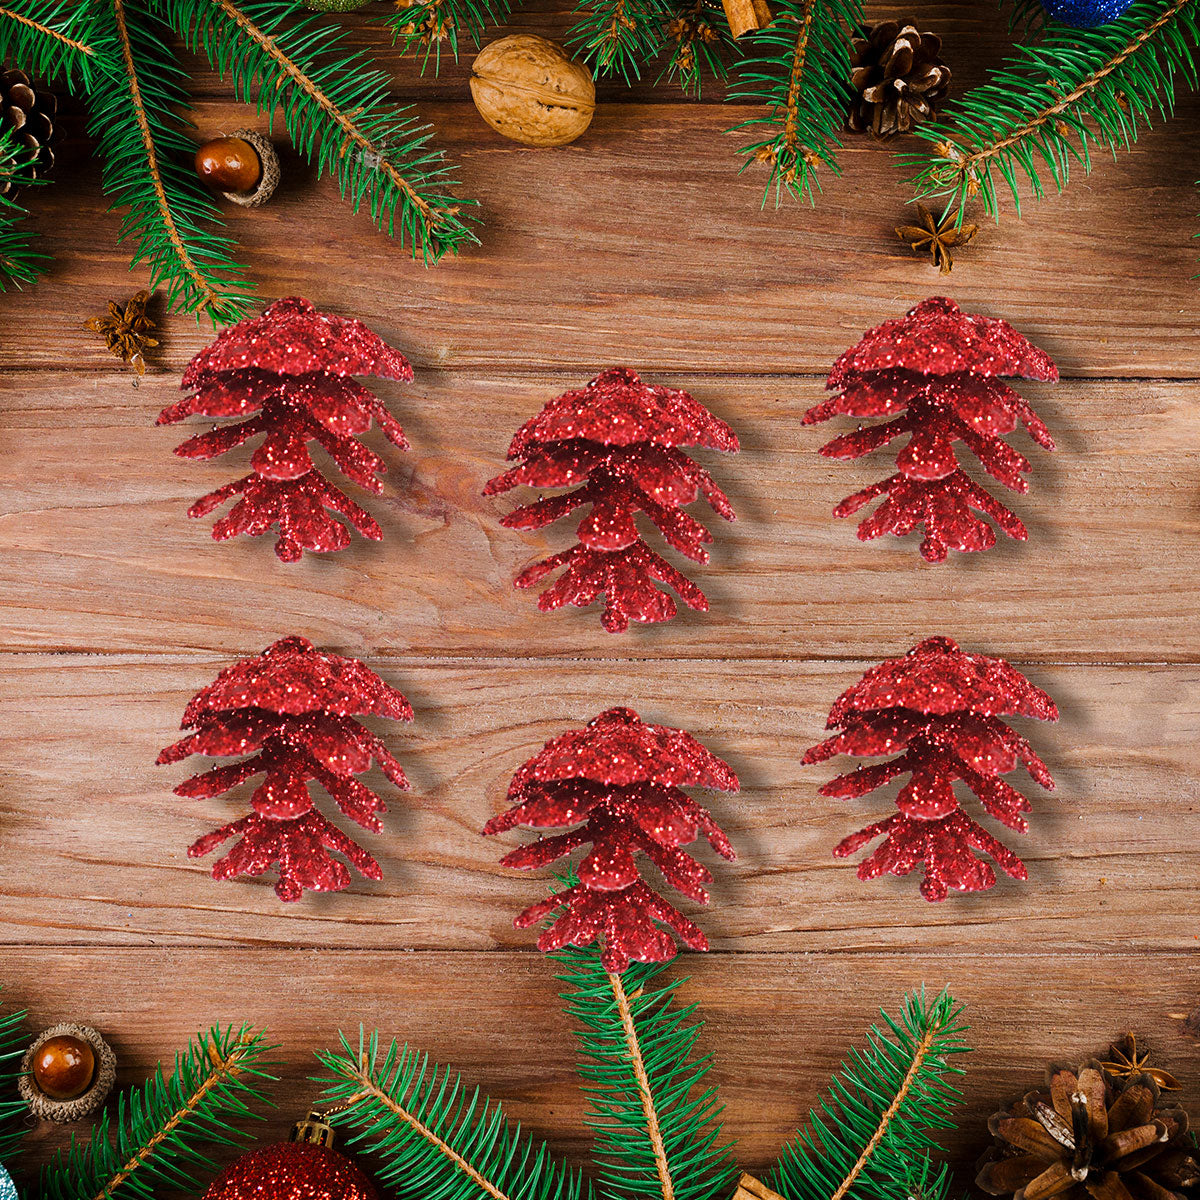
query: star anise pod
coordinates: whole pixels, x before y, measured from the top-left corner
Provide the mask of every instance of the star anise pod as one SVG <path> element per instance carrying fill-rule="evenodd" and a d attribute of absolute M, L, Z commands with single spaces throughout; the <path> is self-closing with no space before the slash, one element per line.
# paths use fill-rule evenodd
<path fill-rule="evenodd" d="M 123 308 L 115 302 L 110 301 L 106 315 L 87 319 L 85 328 L 102 336 L 110 352 L 125 363 L 133 366 L 140 378 L 145 372 L 144 351 L 160 344 L 149 334 L 157 327 L 146 311 L 151 294 L 146 290 L 141 290 L 126 302 Z"/>
<path fill-rule="evenodd" d="M 1179 1090 L 1182 1086 L 1175 1077 L 1165 1070 L 1147 1065 L 1151 1056 L 1149 1052 L 1139 1052 L 1135 1035 L 1128 1031 L 1121 1039 L 1109 1046 L 1110 1059 L 1099 1063 L 1105 1072 L 1119 1079 L 1130 1079 L 1141 1074 L 1149 1075 L 1161 1090 Z"/>
<path fill-rule="evenodd" d="M 968 245 L 978 231 L 978 226 L 974 224 L 956 225 L 954 215 L 947 215 L 940 223 L 924 205 L 916 204 L 919 225 L 897 226 L 895 231 L 898 237 L 917 250 L 928 250 L 934 263 L 943 275 L 952 271 L 953 261 L 950 251 L 951 247 Z"/>

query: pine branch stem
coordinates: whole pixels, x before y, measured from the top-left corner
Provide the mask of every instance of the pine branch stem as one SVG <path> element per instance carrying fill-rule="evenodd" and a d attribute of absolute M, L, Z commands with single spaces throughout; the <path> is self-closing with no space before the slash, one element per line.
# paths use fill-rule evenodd
<path fill-rule="evenodd" d="M 663 1200 L 674 1200 L 674 1188 L 656 1107 L 652 1093 L 629 1001 L 619 974 L 607 972 L 620 1017 L 630 1063 L 636 1079 L 647 1124 L 647 1133 L 653 1151 L 656 1168 L 661 1187 Z"/>
<path fill-rule="evenodd" d="M 350 1107 L 368 1096 L 413 1129 L 424 1139 L 432 1145 L 493 1200 L 510 1200 L 509 1196 L 494 1185 L 432 1129 L 399 1103 L 373 1079 L 368 1068 L 360 1060 L 352 1076 L 360 1086 L 360 1092 L 345 1101 L 343 1107 Z"/>
<path fill-rule="evenodd" d="M 199 307 L 211 307 L 219 304 L 220 300 L 196 266 L 186 245 L 178 230 L 166 193 L 154 141 L 141 91 L 138 73 L 133 56 L 132 44 L 125 15 L 124 0 L 111 0 L 112 7 L 132 102 L 158 207 L 171 242 L 185 271 L 195 284 L 202 299 Z"/>
<path fill-rule="evenodd" d="M 628 0 L 620 0 L 614 10 L 613 17 L 609 29 L 610 40 L 617 43 L 620 37 L 620 30 L 622 26 L 628 26 L 632 24 L 625 15 Z"/>
<path fill-rule="evenodd" d="M 14 12 L 5 6 L 0 6 L 0 18 L 6 18 L 23 25 L 40 35 L 87 56 L 94 57 L 96 51 L 90 46 L 77 40 L 69 38 L 59 31 L 55 30 L 24 15 Z"/>
<path fill-rule="evenodd" d="M 1003 139 L 965 155 L 959 146 L 954 147 L 956 168 L 960 178 L 972 174 L 977 166 L 998 156 L 1066 111 L 1098 87 L 1106 78 L 1120 67 L 1179 13 L 1198 0 L 1173 0 L 1172 4 L 1150 25 L 1140 32 L 1116 55 L 1090 74 L 1073 89 L 1054 104 L 1037 113 Z"/>
<path fill-rule="evenodd" d="M 914 1084 L 942 1027 L 938 1025 L 927 1029 L 915 1047 L 912 1062 L 892 1102 L 881 1115 L 876 1130 L 851 1169 L 832 1196 L 831 1200 L 843 1200 L 876 1151 Z"/>
<path fill-rule="evenodd" d="M 814 9 L 816 0 L 804 0 L 803 9 L 803 17 L 796 39 L 787 95 L 787 115 L 784 128 L 783 138 L 786 148 L 794 151 L 797 145 L 798 99 L 810 40 Z"/>
<path fill-rule="evenodd" d="M 243 1052 L 254 1046 L 256 1038 L 248 1031 L 244 1029 L 223 1058 L 219 1056 L 215 1047 L 209 1046 L 211 1069 L 201 1084 L 187 1097 L 185 1101 L 155 1133 L 108 1181 L 91 1200 L 110 1200 L 115 1193 L 134 1173 L 141 1166 L 154 1155 L 160 1145 L 170 1137 L 184 1120 L 198 1109 L 206 1097 L 217 1085 L 240 1075 Z M 122 0 L 113 0 L 118 6 Z"/>
<path fill-rule="evenodd" d="M 231 0 L 212 0 L 213 4 L 220 9 L 252 40 L 279 65 L 281 71 L 293 80 L 345 133 L 342 155 L 348 144 L 353 143 L 366 153 L 378 158 L 380 170 L 389 177 L 419 211 L 430 227 L 437 227 L 437 218 L 431 206 L 397 170 L 387 159 L 382 147 L 376 145 L 353 120 L 354 114 L 343 113 L 308 75 L 303 72 L 292 59 L 281 50 L 276 41 L 242 13 Z"/>

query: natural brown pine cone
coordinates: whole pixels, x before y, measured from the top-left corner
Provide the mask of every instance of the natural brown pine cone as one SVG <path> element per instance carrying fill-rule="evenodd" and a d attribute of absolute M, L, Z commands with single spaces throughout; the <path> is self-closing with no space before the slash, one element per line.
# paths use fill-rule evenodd
<path fill-rule="evenodd" d="M 949 69 L 938 59 L 941 39 L 932 33 L 921 33 L 912 25 L 892 20 L 878 23 L 854 40 L 851 51 L 851 84 L 855 93 L 847 119 L 847 128 L 854 132 L 869 132 L 882 139 L 909 132 L 919 123 L 932 115 L 934 105 L 947 95 L 951 76 Z"/>
<path fill-rule="evenodd" d="M 0 127 L 12 130 L 16 143 L 36 152 L 26 172 L 35 178 L 44 176 L 54 166 L 54 154 L 50 144 L 55 132 L 54 121 L 57 110 L 57 99 L 54 93 L 32 83 L 26 72 L 15 69 L 0 69 Z M 11 179 L 0 176 L 0 195 L 13 195 L 15 190 Z"/>
<path fill-rule="evenodd" d="M 1184 1200 L 1200 1179 L 1200 1168 L 1193 1157 L 1186 1112 L 1176 1104 L 1164 1104 L 1152 1076 L 1142 1073 L 1125 1080 L 1116 1079 L 1092 1059 L 1077 1071 L 1060 1067 L 1048 1068 L 1048 1089 L 1029 1093 L 1009 1110 L 996 1113 L 988 1123 L 996 1142 L 980 1161 L 977 1183 L 988 1194 L 1023 1200 Z"/>

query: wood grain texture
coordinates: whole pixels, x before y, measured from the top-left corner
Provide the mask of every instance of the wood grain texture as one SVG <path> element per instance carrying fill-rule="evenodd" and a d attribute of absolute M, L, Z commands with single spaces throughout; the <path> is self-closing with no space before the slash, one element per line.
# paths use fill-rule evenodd
<path fill-rule="evenodd" d="M 1019 722 L 1059 781 L 1052 795 L 1016 778 L 1035 804 L 1029 836 L 999 832 L 1030 864 L 1029 884 L 1003 879 L 993 892 L 930 905 L 917 897 L 917 879 L 861 884 L 851 863 L 830 857 L 834 844 L 891 807 L 887 791 L 854 803 L 821 798 L 817 788 L 850 760 L 804 768 L 801 752 L 821 739 L 829 704 L 869 664 L 682 660 L 663 664 L 421 660 L 370 662 L 410 697 L 418 713 L 412 725 L 377 724 L 414 784 L 407 797 L 374 778 L 392 808 L 384 833 L 360 838 L 383 865 L 385 881 L 281 906 L 265 880 L 218 885 L 184 851 L 199 834 L 245 812 L 246 787 L 234 799 L 180 800 L 169 789 L 207 764 L 202 758 L 169 769 L 152 766 L 158 750 L 172 740 L 187 698 L 216 674 L 220 660 L 185 657 L 20 656 L 2 662 L 10 693 L 0 704 L 0 760 L 9 764 L 1 794 L 0 889 L 5 897 L 0 941 L 260 945 L 265 944 L 483 949 L 528 946 L 529 934 L 512 929 L 512 917 L 548 889 L 549 869 L 534 878 L 499 867 L 500 856 L 529 833 L 484 839 L 477 832 L 499 810 L 512 772 L 548 738 L 614 704 L 631 703 L 646 719 L 685 727 L 731 763 L 742 780 L 741 794 L 705 797 L 740 854 L 733 866 L 714 859 L 713 907 L 696 915 L 717 947 L 730 950 L 950 951 L 968 934 L 974 949 L 1013 952 L 1033 944 L 1101 953 L 1116 933 L 1125 949 L 1194 949 L 1200 916 L 1194 872 L 1200 837 L 1192 763 L 1200 724 L 1193 667 L 1041 667 L 1030 674 L 1056 698 L 1066 717 L 1057 726 Z"/>
<path fill-rule="evenodd" d="M 4 958 L 8 994 L 32 997 L 32 1027 L 87 1014 L 114 1043 L 125 1080 L 134 1081 L 198 1030 L 217 1020 L 265 1026 L 282 1048 L 282 1081 L 273 1091 L 282 1108 L 265 1123 L 262 1136 L 282 1135 L 315 1093 L 313 1052 L 336 1045 L 340 1030 L 356 1038 L 359 1024 L 421 1048 L 504 1102 L 510 1117 L 577 1163 L 586 1164 L 590 1140 L 583 1124 L 584 1104 L 574 1072 L 572 1027 L 560 1012 L 552 965 L 535 954 L 245 949 L 178 952 L 148 947 L 108 950 L 100 973 L 93 953 L 36 948 Z M 679 998 L 697 1002 L 706 1025 L 700 1046 L 715 1055 L 713 1074 L 727 1108 L 725 1126 L 744 1169 L 765 1171 L 882 1005 L 893 1008 L 906 988 L 948 986 L 966 1005 L 972 1046 L 959 1129 L 945 1143 L 965 1185 L 974 1160 L 987 1143 L 986 1119 L 996 1108 L 1041 1082 L 1047 1060 L 1079 1060 L 1104 1049 L 1117 1030 L 1152 1029 L 1154 1051 L 1187 1081 L 1179 1100 L 1194 1109 L 1200 1100 L 1198 1047 L 1181 1020 L 1197 1003 L 1193 956 L 1170 954 L 1148 958 L 1114 950 L 1099 970 L 1094 955 L 1024 953 L 1006 956 L 1002 971 L 990 957 L 964 949 L 951 955 L 783 954 L 688 956 L 678 967 L 691 976 Z M 41 1130 L 42 1155 L 62 1136 Z M 52 972 L 63 994 L 47 992 L 44 973 Z"/>
<path fill-rule="evenodd" d="M 1200 339 L 1187 315 L 1196 309 L 1194 170 L 1173 148 L 1187 143 L 1199 122 L 1190 101 L 1180 105 L 1188 116 L 1143 138 L 1132 152 L 1099 164 L 1095 184 L 1077 181 L 1064 196 L 1029 206 L 1022 222 L 1008 208 L 999 230 L 987 223 L 947 281 L 897 239 L 893 228 L 906 218 L 904 172 L 885 149 L 856 142 L 844 151 L 842 179 L 828 179 L 818 207 L 761 208 L 761 179 L 737 173 L 736 139 L 724 132 L 750 112 L 731 106 L 611 103 L 600 107 L 586 139 L 552 153 L 515 148 L 486 127 L 470 104 L 437 102 L 420 106 L 461 170 L 463 191 L 482 202 L 482 244 L 431 270 L 416 264 L 288 155 L 282 189 L 263 209 L 229 213 L 229 223 L 264 297 L 304 293 L 316 303 L 352 313 L 411 347 L 418 368 L 589 371 L 619 361 L 649 370 L 768 374 L 823 373 L 863 329 L 945 289 L 966 307 L 1008 319 L 1053 355 L 1066 375 L 1192 378 L 1200 374 Z M 115 244 L 117 217 L 107 214 L 94 171 L 56 183 L 36 222 L 57 262 L 45 281 L 7 299 L 0 369 L 58 369 L 67 348 L 78 370 L 109 372 L 107 353 L 79 324 L 111 295 L 124 297 L 143 281 L 127 274 L 128 252 Z M 162 361 L 178 369 L 212 334 L 189 317 L 168 321 Z M 203 132 L 264 122 L 232 103 L 203 101 L 195 117 Z"/>
<path fill-rule="evenodd" d="M 547 738 L 617 702 L 692 730 L 740 772 L 743 792 L 709 798 L 741 857 L 718 867 L 712 908 L 698 913 L 716 950 L 679 960 L 703 1016 L 743 1166 L 765 1168 L 877 1009 L 913 985 L 950 986 L 970 1007 L 974 1044 L 961 1129 L 947 1144 L 965 1186 L 992 1108 L 1036 1082 L 1047 1058 L 1081 1058 L 1132 1025 L 1185 1082 L 1184 1103 L 1200 1105 L 1200 1050 L 1182 1018 L 1197 1008 L 1200 684 L 1200 428 L 1194 164 L 1200 101 L 1181 96 L 1177 117 L 1066 193 L 984 227 L 945 280 L 893 237 L 907 200 L 903 169 L 886 149 L 854 141 L 816 208 L 761 209 L 761 178 L 738 174 L 737 139 L 723 132 L 751 111 L 722 104 L 720 88 L 695 105 L 646 79 L 629 90 L 606 83 L 588 136 L 557 152 L 527 152 L 490 133 L 466 99 L 466 62 L 425 79 L 361 16 L 346 18 L 354 44 L 372 48 L 460 166 L 463 193 L 482 200 L 482 245 L 429 271 L 413 263 L 282 145 L 285 182 L 270 206 L 227 216 L 264 298 L 294 293 L 369 322 L 415 362 L 415 384 L 379 388 L 414 443 L 408 455 L 377 444 L 391 466 L 382 497 L 367 498 L 386 540 L 285 568 L 264 541 L 217 544 L 183 512 L 199 494 L 244 472 L 244 454 L 208 465 L 174 459 L 171 447 L 203 426 L 155 429 L 153 420 L 211 330 L 176 316 L 140 389 L 80 326 L 86 317 L 139 288 L 91 163 L 67 164 L 37 197 L 37 225 L 57 262 L 41 284 L 0 298 L 0 972 L 6 1002 L 31 1007 L 31 1027 L 84 1018 L 111 1037 L 130 1083 L 213 1020 L 267 1024 L 281 1046 L 279 1135 L 309 1095 L 312 1054 L 361 1022 L 424 1047 L 509 1103 L 509 1113 L 581 1163 L 587 1150 L 569 1028 L 557 1007 L 552 971 L 510 919 L 547 884 L 498 867 L 508 839 L 479 838 L 515 767 Z M 289 632 L 364 658 L 414 700 L 416 722 L 379 728 L 415 783 L 393 802 L 383 835 L 363 835 L 387 878 L 284 908 L 263 881 L 216 885 L 184 852 L 196 835 L 242 810 L 234 800 L 183 801 L 170 793 L 190 767 L 154 768 L 191 694 L 231 660 Z M 928 906 L 911 880 L 861 884 L 830 847 L 888 806 L 888 794 L 847 804 L 817 794 L 841 763 L 800 768 L 834 697 L 869 664 L 934 631 L 1012 659 L 1058 699 L 1061 723 L 1024 728 L 1059 780 L 1056 794 L 1035 793 L 1031 834 L 1006 836 L 1030 864 L 1031 881 Z M 614 639 L 591 611 L 542 616 L 510 580 L 529 560 L 570 543 L 571 522 L 525 537 L 499 527 L 513 499 L 481 499 L 515 429 L 550 397 L 616 362 L 689 390 L 739 431 L 743 454 L 701 457 L 731 494 L 740 520 L 714 525 L 713 562 L 690 569 L 713 609 Z M 937 292 L 1014 324 L 1058 359 L 1065 382 L 1023 389 L 1052 426 L 1059 453 L 1032 450 L 1031 493 L 1011 500 L 1032 538 L 937 568 L 919 562 L 913 541 L 863 544 L 829 512 L 837 500 L 889 471 L 883 454 L 849 465 L 820 458 L 816 448 L 848 425 L 802 428 L 832 360 L 870 326 Z M 922 0 L 905 12 L 943 36 L 959 89 L 981 80 L 1007 46 L 1006 14 L 976 0 Z M 197 123 L 203 134 L 258 122 L 207 69 L 196 67 Z M 561 0 L 534 0 L 510 29 L 563 37 L 571 21 Z M 64 1143 L 61 1130 L 37 1129 L 35 1158 Z"/>
<path fill-rule="evenodd" d="M 736 456 L 701 453 L 741 514 L 733 525 L 707 514 L 716 539 L 708 567 L 678 561 L 709 595 L 712 609 L 615 638 L 602 630 L 597 609 L 538 613 L 535 593 L 512 588 L 521 567 L 573 541 L 572 519 L 526 536 L 499 525 L 518 497 L 482 498 L 482 484 L 502 469 L 510 435 L 550 397 L 587 379 L 586 369 L 574 375 L 511 378 L 425 371 L 412 386 L 379 389 L 406 425 L 414 450 L 404 455 L 376 437 L 377 448 L 391 465 L 383 496 L 351 489 L 382 521 L 386 539 L 288 567 L 274 559 L 271 538 L 213 543 L 209 523 L 186 518 L 188 503 L 248 470 L 249 447 L 208 464 L 174 458 L 170 450 L 204 422 L 154 429 L 153 417 L 176 396 L 174 380 L 158 375 L 134 390 L 125 375 L 14 377 L 0 383 L 0 529 L 8 562 L 0 580 L 3 648 L 104 651 L 198 649 L 254 653 L 280 632 L 297 632 L 355 653 L 541 656 L 882 657 L 936 631 L 1024 660 L 1196 660 L 1195 615 L 1200 594 L 1200 413 L 1190 384 L 1073 381 L 1023 388 L 1049 422 L 1060 447 L 1053 455 L 1014 435 L 1034 463 L 1029 495 L 1004 497 L 1029 525 L 1032 538 L 932 567 L 919 559 L 915 537 L 859 543 L 853 522 L 831 518 L 835 502 L 893 469 L 885 451 L 851 464 L 822 458 L 817 448 L 851 421 L 804 428 L 801 414 L 823 395 L 819 379 L 716 379 L 671 373 L 654 378 L 686 387 L 738 430 L 745 450 Z"/>

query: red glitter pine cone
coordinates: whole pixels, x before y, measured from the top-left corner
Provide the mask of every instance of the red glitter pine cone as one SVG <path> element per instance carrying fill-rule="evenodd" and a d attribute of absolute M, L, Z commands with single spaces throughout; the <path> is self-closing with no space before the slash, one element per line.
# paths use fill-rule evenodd
<path fill-rule="evenodd" d="M 945 899 L 950 889 L 973 891 L 990 889 L 997 881 L 993 867 L 973 852 L 988 853 L 1007 874 L 1025 881 L 1028 872 L 1019 858 L 962 810 L 954 784 L 962 781 L 989 815 L 1015 831 L 1026 832 L 1029 801 L 1001 777 L 1021 764 L 1042 788 L 1054 790 L 1049 770 L 1027 742 L 998 717 L 1011 714 L 1054 722 L 1059 716 L 1052 699 L 1003 660 L 965 653 L 948 637 L 930 637 L 900 657 L 883 661 L 836 700 L 826 726 L 839 732 L 805 752 L 803 762 L 810 765 L 844 754 L 867 757 L 902 751 L 897 758 L 840 775 L 820 789 L 822 796 L 860 797 L 906 774 L 908 779 L 895 800 L 897 812 L 847 837 L 833 850 L 837 857 L 849 856 L 883 833 L 885 840 L 857 869 L 864 882 L 886 873 L 903 876 L 924 864 L 923 896 L 932 902 Z"/>
<path fill-rule="evenodd" d="M 581 485 L 573 491 L 525 505 L 503 518 L 502 524 L 513 529 L 539 529 L 588 504 L 591 509 L 578 526 L 578 543 L 527 568 L 514 581 L 519 589 L 534 586 L 559 568 L 566 569 L 539 597 L 539 610 L 550 611 L 569 604 L 585 608 L 604 595 L 603 627 L 610 632 L 625 632 L 631 621 L 654 622 L 671 619 L 678 612 L 674 599 L 655 584 L 668 584 L 689 607 L 706 612 L 708 605 L 702 590 L 642 541 L 635 518 L 643 512 L 675 550 L 699 563 L 707 563 L 711 532 L 683 509 L 702 495 L 713 510 L 729 522 L 736 518 L 730 503 L 708 473 L 678 448 L 692 445 L 736 453 L 739 443 L 733 431 L 684 391 L 644 384 L 633 370 L 611 367 L 583 387 L 552 400 L 516 433 L 507 456 L 522 463 L 488 482 L 484 495 L 498 494 L 522 486 L 544 489 Z"/>
<path fill-rule="evenodd" d="M 368 879 L 383 877 L 377 861 L 317 810 L 307 783 L 320 782 L 344 815 L 372 832 L 383 831 L 378 814 L 387 811 L 384 801 L 354 777 L 375 763 L 396 786 L 406 791 L 410 786 L 398 761 L 355 716 L 375 715 L 409 722 L 414 717 L 407 699 L 357 660 L 319 652 L 306 638 L 290 637 L 277 641 L 258 656 L 237 662 L 194 697 L 185 710 L 181 728 L 195 730 L 158 754 L 158 765 L 178 762 L 195 753 L 216 757 L 252 754 L 250 758 L 194 776 L 173 789 L 177 795 L 192 798 L 215 797 L 258 775 L 266 775 L 251 797 L 252 812 L 198 839 L 189 850 L 189 857 L 201 857 L 232 838 L 240 839 L 211 869 L 214 879 L 228 879 L 240 874 L 260 875 L 278 864 L 277 896 L 286 902 L 300 899 L 304 890 L 335 891 L 349 886 L 350 871 L 334 853 L 344 856 Z"/>
<path fill-rule="evenodd" d="M 841 389 L 838 395 L 812 408 L 803 419 L 810 425 L 836 416 L 873 417 L 900 415 L 883 425 L 863 426 L 824 445 L 820 453 L 833 458 L 856 459 L 906 434 L 910 437 L 896 459 L 897 473 L 850 496 L 835 508 L 834 516 L 847 517 L 882 496 L 884 501 L 858 525 L 859 540 L 871 540 L 888 532 L 901 537 L 923 527 L 922 556 L 929 562 L 943 562 L 951 551 L 980 551 L 995 545 L 996 530 L 974 512 L 985 514 L 1011 539 L 1027 539 L 1024 523 L 961 470 L 953 445 L 960 441 L 978 458 L 985 471 L 1014 492 L 1025 493 L 1030 462 L 1003 439 L 1021 423 L 1038 444 L 1053 451 L 1051 433 L 1025 400 L 999 377 L 1014 376 L 1053 382 L 1059 377 L 1054 363 L 1006 322 L 964 313 L 952 300 L 940 297 L 925 300 L 902 318 L 890 320 L 867 332 L 859 343 L 840 357 L 828 377 L 826 389 Z"/>
<path fill-rule="evenodd" d="M 378 541 L 383 533 L 376 520 L 319 472 L 306 446 L 315 440 L 349 479 L 374 492 L 381 492 L 384 461 L 355 438 L 377 422 L 387 439 L 401 449 L 409 448 L 401 427 L 379 400 L 351 376 L 370 375 L 407 382 L 414 377 L 409 361 L 360 322 L 318 312 L 309 301 L 294 296 L 274 302 L 260 314 L 228 328 L 190 363 L 180 386 L 196 393 L 163 410 L 156 424 L 174 423 L 195 415 L 216 418 L 248 418 L 193 437 L 175 449 L 180 457 L 206 459 L 222 455 L 261 433 L 266 436 L 251 458 L 253 473 L 205 495 L 189 509 L 189 517 L 203 517 L 234 496 L 241 497 L 229 513 L 214 524 L 213 538 L 220 541 L 242 534 L 257 536 L 277 528 L 276 555 L 285 562 L 299 561 L 304 551 L 329 552 L 345 548 L 352 538 L 348 528 L 328 514 L 337 512 L 364 536 Z"/>
<path fill-rule="evenodd" d="M 729 766 L 683 730 L 647 724 L 630 708 L 616 707 L 602 713 L 585 726 L 554 738 L 516 772 L 507 791 L 511 808 L 490 820 L 482 831 L 488 836 L 521 826 L 570 830 L 518 848 L 502 858 L 502 865 L 526 870 L 543 867 L 587 844 L 592 847 L 577 867 L 578 883 L 529 907 L 514 920 L 517 928 L 528 928 L 553 915 L 555 919 L 537 941 L 542 952 L 601 943 L 601 960 L 608 970 L 620 973 L 633 961 L 666 962 L 677 953 L 672 933 L 691 949 L 708 950 L 704 933 L 641 880 L 636 855 L 648 857 L 672 886 L 698 903 L 707 903 L 711 872 L 681 849 L 701 835 L 727 860 L 736 857 L 729 841 L 708 812 L 681 789 L 690 786 L 736 792 L 739 780 Z"/>

